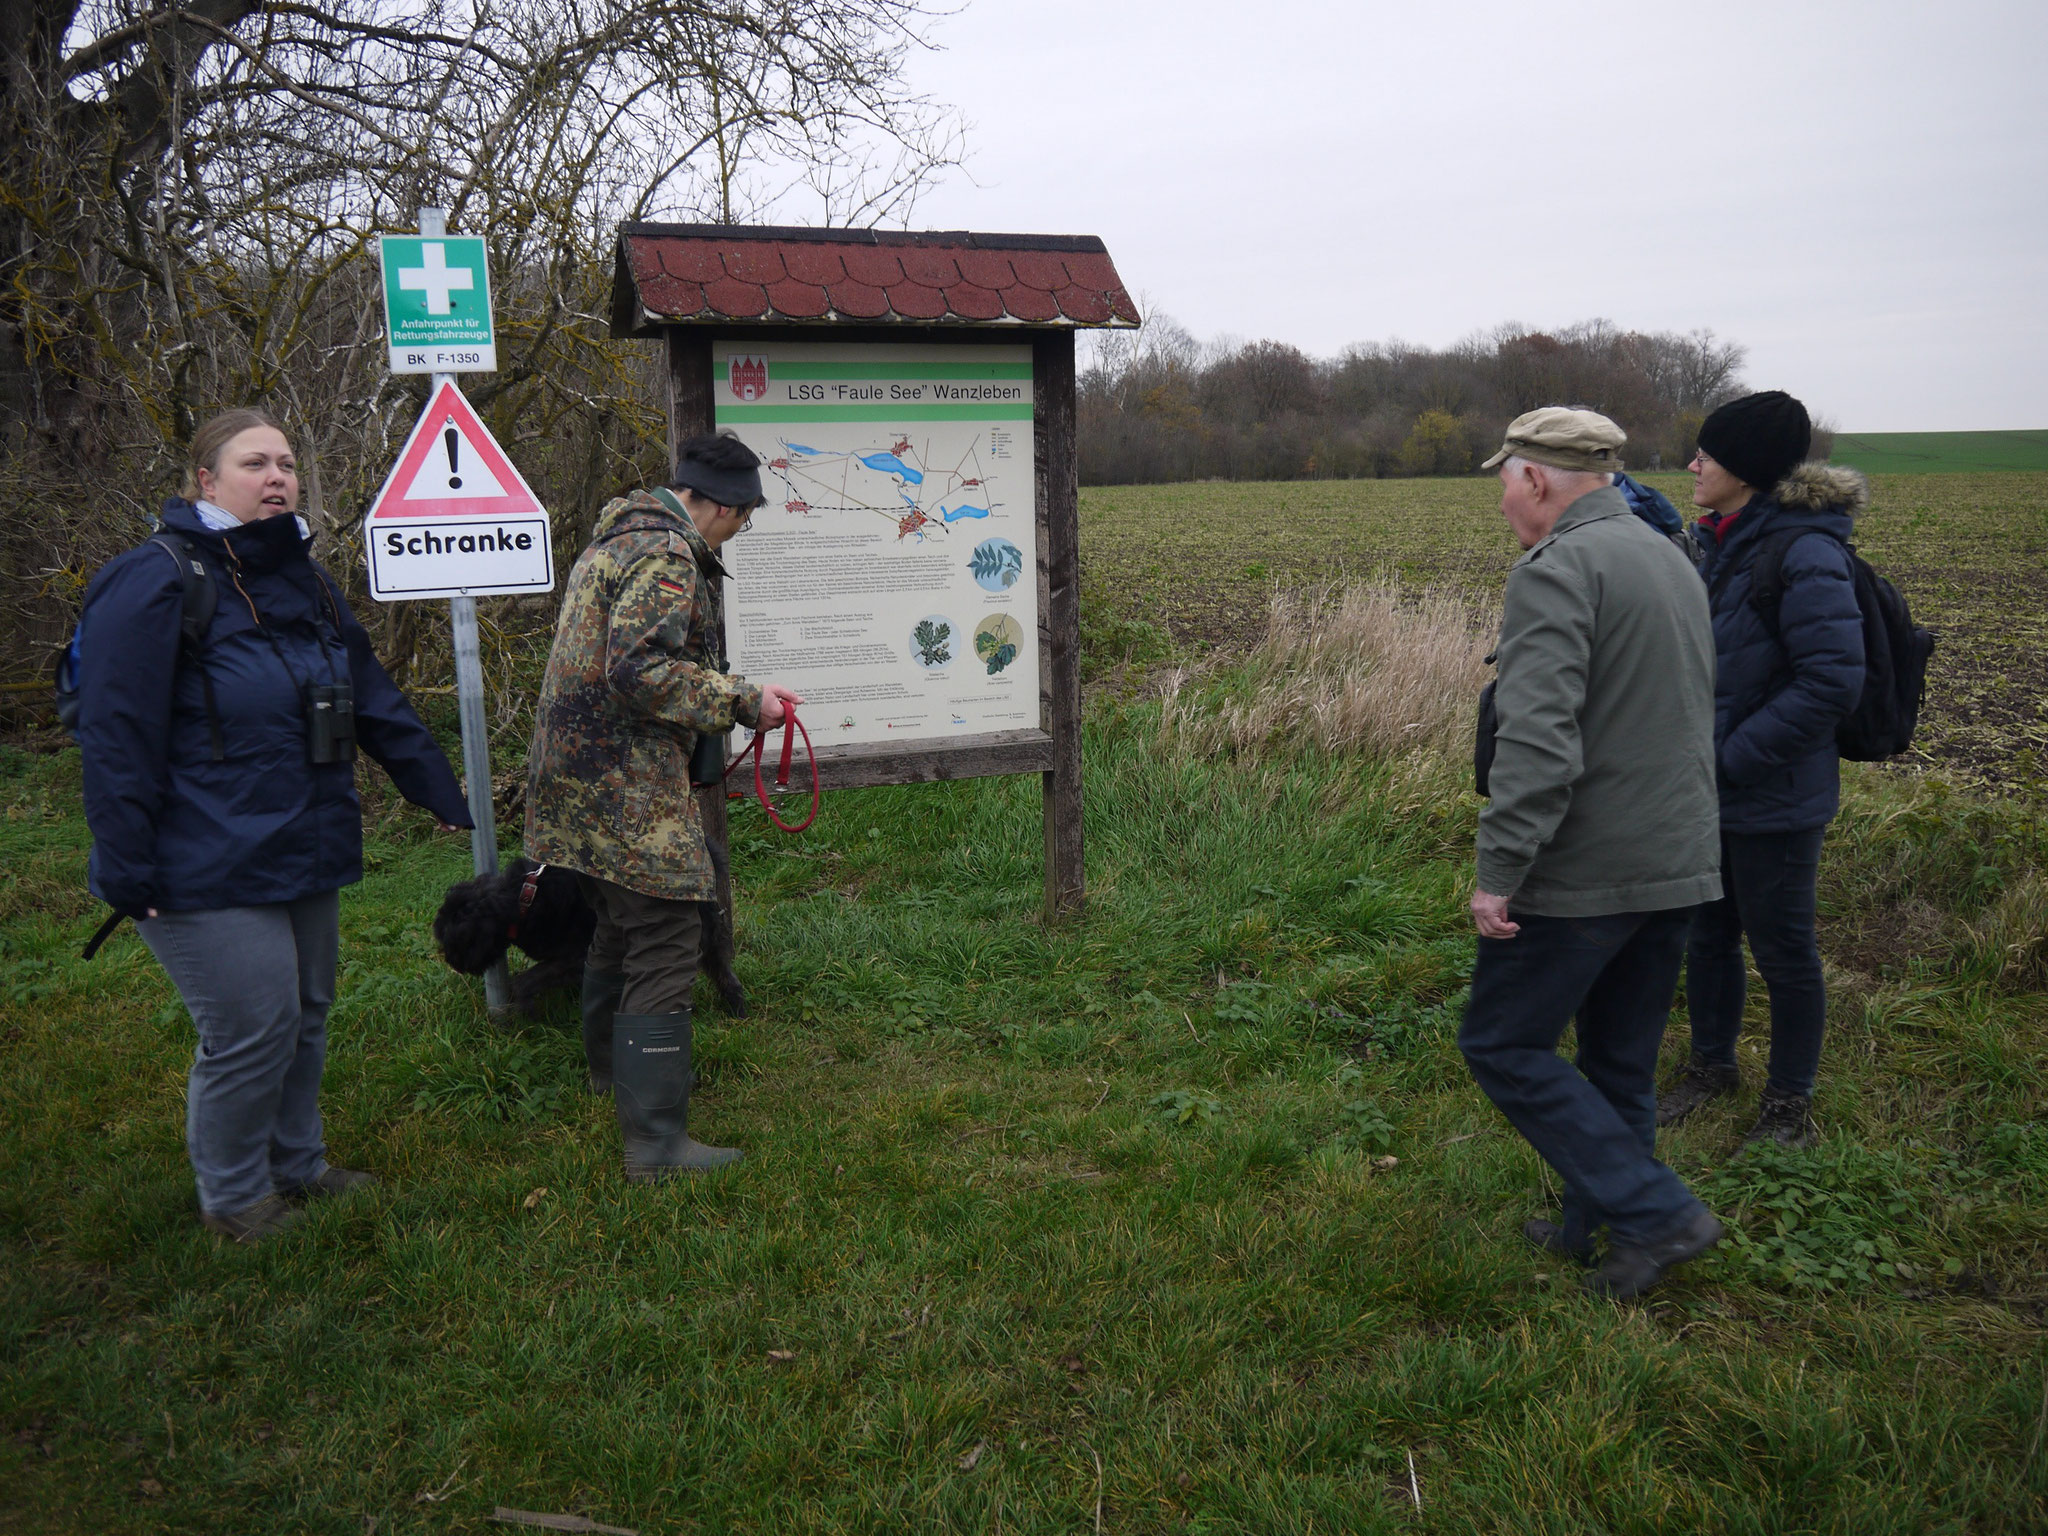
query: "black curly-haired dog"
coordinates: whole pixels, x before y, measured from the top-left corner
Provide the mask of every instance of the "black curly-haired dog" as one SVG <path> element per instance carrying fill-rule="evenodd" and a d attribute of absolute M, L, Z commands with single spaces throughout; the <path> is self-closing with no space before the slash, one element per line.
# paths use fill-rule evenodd
<path fill-rule="evenodd" d="M 513 1007 L 525 1017 L 536 1017 L 543 994 L 556 988 L 580 989 L 584 960 L 596 927 L 596 917 L 583 895 L 574 871 L 554 866 L 538 866 L 521 856 L 494 873 L 451 886 L 433 923 L 433 935 L 451 969 L 466 974 L 481 974 L 515 945 L 535 963 L 510 975 Z M 744 990 L 730 966 L 731 945 L 729 918 L 718 902 L 706 902 L 701 964 L 729 1014 L 744 1018 L 747 1008 Z"/>

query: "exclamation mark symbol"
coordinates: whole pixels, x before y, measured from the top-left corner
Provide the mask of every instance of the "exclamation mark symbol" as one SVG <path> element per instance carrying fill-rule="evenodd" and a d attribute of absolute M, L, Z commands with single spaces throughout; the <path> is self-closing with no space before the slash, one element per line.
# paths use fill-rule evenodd
<path fill-rule="evenodd" d="M 444 430 L 444 441 L 450 470 L 448 484 L 451 489 L 458 489 L 463 485 L 459 472 L 459 455 L 460 435 L 452 423 Z"/>

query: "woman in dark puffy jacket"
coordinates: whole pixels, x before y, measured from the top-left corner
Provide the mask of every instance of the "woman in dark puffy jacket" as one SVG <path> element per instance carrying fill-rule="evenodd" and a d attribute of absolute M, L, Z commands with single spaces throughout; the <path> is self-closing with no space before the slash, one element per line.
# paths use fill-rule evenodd
<path fill-rule="evenodd" d="M 1810 1111 L 1825 1023 L 1826 999 L 1815 929 L 1817 868 L 1824 834 L 1839 805 L 1838 726 L 1860 699 L 1864 677 L 1863 632 L 1847 545 L 1868 491 L 1856 471 L 1805 460 L 1812 431 L 1803 405 L 1773 390 L 1732 401 L 1709 416 L 1699 432 L 1694 502 L 1706 509 L 1694 528 L 1704 556 L 1717 653 L 1716 738 L 1721 810 L 1723 897 L 1696 913 L 1688 948 L 1686 992 L 1691 1028 L 1691 1056 L 1679 1080 L 1659 1100 L 1659 1124 L 1676 1124 L 1709 1100 L 1740 1089 L 1735 1050 L 1746 1001 L 1745 937 L 1770 996 L 1771 1032 L 1768 1077 L 1749 1139 L 1803 1147 L 1817 1138 Z M 1757 576 L 1777 563 L 1779 599 L 1759 602 Z"/>
<path fill-rule="evenodd" d="M 318 1098 L 338 949 L 338 889 L 361 878 L 361 819 L 352 763 L 357 742 L 385 767 L 404 794 L 452 830 L 471 822 L 449 762 L 383 669 L 331 577 L 310 559 L 291 445 L 269 416 L 246 408 L 215 417 L 194 436 L 186 495 L 166 503 L 158 536 L 110 562 L 90 585 L 80 625 L 79 724 L 93 891 L 136 925 L 183 998 L 199 1034 L 188 1086 L 187 1143 L 206 1227 L 254 1243 L 299 1219 L 296 1199 L 349 1191 L 374 1177 L 326 1163 Z M 182 645 L 187 562 L 197 559 L 214 593 L 214 609 L 196 648 Z"/>

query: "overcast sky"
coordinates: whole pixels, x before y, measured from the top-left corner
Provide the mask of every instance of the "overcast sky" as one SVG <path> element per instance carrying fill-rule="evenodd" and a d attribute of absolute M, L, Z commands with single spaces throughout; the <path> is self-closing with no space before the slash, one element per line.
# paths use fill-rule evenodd
<path fill-rule="evenodd" d="M 943 51 L 912 62 L 915 83 L 962 108 L 972 126 L 970 165 L 918 204 L 914 227 L 1100 234 L 1133 292 L 1201 337 L 1277 338 L 1325 356 L 1352 342 L 1396 337 L 1436 347 L 1507 320 L 1543 328 L 1598 316 L 1635 329 L 1712 330 L 1747 345 L 1750 384 L 1791 390 L 1848 431 L 2048 428 L 2048 4 L 2041 0 L 1789 0 L 1338 3 L 1334 0 L 973 0 L 929 29 Z"/>

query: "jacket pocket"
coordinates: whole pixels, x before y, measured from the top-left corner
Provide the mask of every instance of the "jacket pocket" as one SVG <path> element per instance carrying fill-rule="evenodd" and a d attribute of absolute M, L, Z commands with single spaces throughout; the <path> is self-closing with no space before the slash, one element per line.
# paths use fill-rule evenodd
<path fill-rule="evenodd" d="M 688 781 L 688 759 L 679 740 L 665 732 L 635 733 L 627 743 L 616 802 L 621 816 L 616 833 L 625 846 L 647 846 L 662 830 L 688 818 L 692 791 Z"/>

